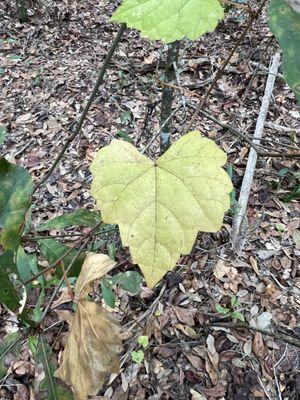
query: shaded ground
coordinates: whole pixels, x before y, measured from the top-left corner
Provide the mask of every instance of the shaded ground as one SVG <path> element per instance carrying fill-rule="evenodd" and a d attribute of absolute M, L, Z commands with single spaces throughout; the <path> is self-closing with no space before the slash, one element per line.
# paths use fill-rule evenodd
<path fill-rule="evenodd" d="M 299 335 L 299 275 L 297 261 L 299 254 L 299 204 L 295 201 L 284 203 L 283 199 L 295 186 L 294 172 L 299 165 L 293 160 L 261 158 L 258 162 L 248 210 L 249 226 L 242 251 L 236 255 L 231 249 L 230 234 L 234 209 L 226 215 L 222 231 L 217 234 L 200 234 L 191 254 L 181 259 L 176 269 L 153 291 L 144 287 L 140 294 L 133 296 L 121 289 L 117 289 L 119 316 L 124 329 L 125 346 L 121 372 L 103 391 L 101 399 L 278 399 L 295 399 L 300 391 L 299 352 L 297 348 L 279 339 L 244 329 L 237 330 L 208 326 L 216 322 L 236 323 L 231 315 L 222 316 L 216 309 L 216 304 L 233 309 L 232 298 L 236 299 L 235 310 L 243 315 L 246 322 L 261 328 L 268 328 L 271 322 L 274 332 Z M 55 1 L 35 6 L 30 24 L 21 24 L 16 21 L 12 4 L 8 0 L 0 5 L 1 54 L 0 59 L 1 110 L 0 121 L 8 130 L 3 152 L 8 159 L 26 167 L 38 182 L 48 169 L 67 138 L 70 125 L 78 118 L 96 79 L 98 70 L 119 27 L 109 22 L 109 18 L 117 3 L 88 0 L 84 2 Z M 159 129 L 159 103 L 165 50 L 161 44 L 141 39 L 137 32 L 128 30 L 125 34 L 109 68 L 106 79 L 84 125 L 82 135 L 71 144 L 64 158 L 44 187 L 34 195 L 33 225 L 67 211 L 95 207 L 90 192 L 91 177 L 89 167 L 95 151 L 106 144 L 122 129 L 142 149 Z M 245 135 L 253 133 L 264 89 L 270 58 L 275 52 L 276 44 L 268 28 L 264 13 L 242 43 L 210 97 L 206 109 L 221 121 L 236 125 Z M 206 91 L 214 73 L 228 55 L 245 24 L 244 10 L 231 9 L 217 31 L 193 43 L 183 42 L 178 85 L 186 90 L 177 94 L 174 109 L 183 99 L 186 105 L 174 118 L 174 137 L 181 134 L 193 111 L 189 105 L 195 105 Z M 276 81 L 264 136 L 272 151 L 289 151 L 282 145 L 295 146 L 299 129 L 299 113 L 296 108 L 293 95 L 279 76 Z M 36 369 L 26 345 L 19 357 L 10 359 L 8 374 L 2 382 L 1 399 L 32 399 Z M 228 153 L 228 165 L 233 165 L 233 180 L 238 194 L 247 160 L 248 146 L 206 118 L 198 117 L 197 128 L 214 140 Z M 44 324 L 46 339 L 59 358 L 65 342 L 67 323 L 52 309 Z M 145 352 L 145 362 L 141 365 L 132 362 L 130 352 L 138 348 L 135 338 L 142 333 L 150 336 L 150 343 Z M 130 255 L 122 246 L 117 233 L 108 238 L 117 248 L 116 259 L 122 263 L 121 271 L 136 269 L 127 259 Z M 2 308 L 1 336 L 11 329 L 7 312 Z M 147 154 L 153 157 L 158 153 L 159 142 L 155 142 Z M 64 303 L 60 308 L 71 314 L 71 303 Z M 36 293 L 31 300 L 34 308 Z M 28 242 L 28 251 L 34 251 Z"/>

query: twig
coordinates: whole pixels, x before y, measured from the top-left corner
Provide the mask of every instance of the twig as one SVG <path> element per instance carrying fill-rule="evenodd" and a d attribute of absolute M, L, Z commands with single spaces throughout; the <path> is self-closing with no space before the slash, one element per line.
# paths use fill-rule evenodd
<path fill-rule="evenodd" d="M 233 220 L 232 237 L 233 248 L 236 250 L 240 247 L 242 237 L 244 236 L 244 232 L 242 232 L 242 222 L 244 222 L 248 201 L 253 179 L 257 158 L 257 152 L 251 147 L 244 177 L 243 180 L 237 207 L 237 213 Z M 264 126 L 275 81 L 275 74 L 277 73 L 280 61 L 280 54 L 277 52 L 273 58 L 270 69 L 270 73 L 267 80 L 265 91 L 256 125 L 253 141 L 255 145 L 260 143 L 260 138 L 262 137 Z"/>
<path fill-rule="evenodd" d="M 53 172 L 57 165 L 60 161 L 64 155 L 68 147 L 73 141 L 81 131 L 82 126 L 86 116 L 97 94 L 99 88 L 103 81 L 104 76 L 107 69 L 109 65 L 111 59 L 117 47 L 126 28 L 126 24 L 121 24 L 120 28 L 108 52 L 98 76 L 95 86 L 82 113 L 79 121 L 73 134 L 69 137 L 55 160 L 49 170 L 41 180 L 34 188 L 33 193 L 42 185 L 43 185 Z"/>
<path fill-rule="evenodd" d="M 238 324 L 233 323 L 213 322 L 211 323 L 206 323 L 203 327 L 209 328 L 216 327 L 220 327 L 228 329 L 246 329 L 251 331 L 259 332 L 267 336 L 270 336 L 283 341 L 292 345 L 296 347 L 300 348 L 300 337 L 299 339 L 294 336 L 296 335 L 291 335 L 277 332 L 273 332 L 263 329 L 255 327 L 253 327 L 245 323 L 236 323 Z"/>
<path fill-rule="evenodd" d="M 52 269 L 57 267 L 60 262 L 69 254 L 75 249 L 75 247 L 88 237 L 90 237 L 94 232 L 101 224 L 103 222 L 100 222 L 95 226 L 86 234 L 82 237 L 71 247 L 60 257 L 53 263 L 51 265 L 39 272 L 23 283 L 23 285 L 26 285 L 35 280 L 40 276 Z"/>
<path fill-rule="evenodd" d="M 205 95 L 195 111 L 190 121 L 185 130 L 185 132 L 188 132 L 194 124 L 198 115 L 203 108 L 211 92 L 215 86 L 217 82 L 222 75 L 226 67 L 239 46 L 246 35 L 248 31 L 251 27 L 255 19 L 257 19 L 260 13 L 268 0 L 263 0 L 256 12 L 251 15 L 247 24 L 232 50 L 220 69 L 218 71 Z"/>
<path fill-rule="evenodd" d="M 93 232 L 95 230 L 98 228 L 99 224 L 97 224 L 89 233 L 84 241 L 71 261 L 68 266 L 65 270 L 65 274 L 64 275 L 60 280 L 54 291 L 43 312 L 42 316 L 41 321 L 43 321 L 49 310 L 59 290 L 65 279 L 65 278 L 73 265 L 85 247 L 88 243 Z"/>

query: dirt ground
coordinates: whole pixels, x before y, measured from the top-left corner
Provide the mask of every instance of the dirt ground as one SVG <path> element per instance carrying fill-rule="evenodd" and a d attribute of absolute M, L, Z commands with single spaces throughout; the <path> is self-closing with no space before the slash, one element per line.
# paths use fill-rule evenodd
<path fill-rule="evenodd" d="M 97 398 L 102 400 L 215 399 L 298 399 L 300 391 L 299 348 L 285 339 L 293 337 L 299 342 L 299 250 L 299 204 L 297 200 L 283 201 L 297 184 L 296 173 L 300 164 L 294 159 L 261 157 L 258 161 L 248 207 L 248 225 L 242 249 L 237 253 L 232 250 L 231 235 L 234 207 L 226 214 L 222 230 L 215 234 L 200 233 L 190 255 L 182 257 L 174 271 L 169 273 L 153 291 L 144 285 L 138 295 L 132 295 L 120 288 L 116 288 L 117 314 L 123 328 L 124 347 L 120 373 L 109 380 Z M 3 0 L 0 5 L 0 124 L 6 127 L 7 133 L 2 153 L 10 161 L 26 167 L 37 183 L 48 170 L 78 120 L 97 77 L 97 73 L 118 29 L 118 25 L 108 21 L 118 2 L 97 0 L 40 0 L 30 6 L 30 23 L 17 22 L 13 1 Z M 137 31 L 127 29 L 109 67 L 105 80 L 83 126 L 81 135 L 72 142 L 57 168 L 44 186 L 35 193 L 32 214 L 33 227 L 55 216 L 81 208 L 94 209 L 94 201 L 90 194 L 91 178 L 89 167 L 96 151 L 107 144 L 123 130 L 141 150 L 159 130 L 159 110 L 166 51 L 166 45 L 141 38 Z M 208 98 L 205 110 L 223 123 L 232 125 L 249 137 L 253 134 L 265 87 L 270 61 L 278 47 L 267 25 L 267 16 L 265 10 L 239 46 L 222 76 Z M 248 15 L 244 8 L 228 7 L 225 20 L 220 23 L 217 30 L 194 42 L 181 40 L 177 85 L 182 89 L 175 91 L 174 110 L 181 102 L 183 106 L 173 119 L 173 140 L 182 135 L 195 107 L 206 92 L 216 71 L 227 57 L 247 23 Z M 264 151 L 286 152 L 298 146 L 300 128 L 299 115 L 294 96 L 283 80 L 280 72 L 275 84 L 264 133 Z M 0 399 L 43 399 L 34 389 L 38 371 L 25 340 L 21 352 L 10 360 L 8 372 L 1 382 Z M 237 200 L 249 152 L 249 144 L 200 114 L 195 127 L 206 136 L 216 141 L 227 153 Z M 45 340 L 51 346 L 59 364 L 69 326 L 60 313 L 51 308 L 43 326 Z M 139 270 L 131 263 L 128 250 L 123 248 L 118 233 L 113 233 L 107 240 L 115 246 L 120 271 Z M 149 336 L 144 362 L 139 364 L 132 360 L 131 352 L 140 349 L 136 339 L 141 334 Z M 230 313 L 223 315 L 217 311 L 216 304 L 238 312 L 254 329 L 233 329 L 230 325 L 242 323 Z M 1 310 L 1 338 L 12 329 L 12 317 L 3 306 Z M 159 151 L 158 139 L 148 150 L 148 157 L 156 157 Z M 72 302 L 65 302 L 57 309 L 72 314 Z M 272 335 L 261 334 L 255 328 L 271 330 Z M 32 244 L 25 243 L 28 252 L 36 251 Z M 32 308 L 37 300 L 37 292 L 30 299 Z M 48 263 L 40 257 L 41 266 Z"/>

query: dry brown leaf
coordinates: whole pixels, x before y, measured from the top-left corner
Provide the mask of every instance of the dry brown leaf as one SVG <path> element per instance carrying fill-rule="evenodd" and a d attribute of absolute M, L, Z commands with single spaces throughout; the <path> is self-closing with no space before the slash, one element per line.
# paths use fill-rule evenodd
<path fill-rule="evenodd" d="M 119 369 L 119 365 L 118 354 L 121 350 L 120 327 L 118 321 L 113 317 L 111 313 L 102 308 L 99 304 L 83 300 L 92 288 L 92 282 L 105 274 L 116 265 L 107 255 L 88 253 L 77 281 L 75 292 L 78 302 L 77 309 L 71 321 L 68 339 L 63 355 L 62 363 L 54 375 L 73 387 L 75 400 L 86 400 L 88 395 L 96 395 L 102 386 L 107 373 L 117 373 Z"/>
<path fill-rule="evenodd" d="M 98 279 L 103 276 L 111 270 L 117 264 L 111 260 L 109 256 L 102 254 L 88 253 L 83 264 L 80 274 L 78 277 L 75 289 L 75 295 L 77 300 L 82 299 L 92 290 L 92 284 L 94 280 Z"/>
<path fill-rule="evenodd" d="M 196 310 L 190 310 L 182 307 L 176 306 L 172 306 L 172 308 L 175 314 L 179 321 L 187 325 L 192 326 L 194 325 L 194 317 L 196 313 Z"/>
<path fill-rule="evenodd" d="M 75 400 L 86 400 L 89 394 L 96 395 L 100 389 L 105 379 L 106 373 L 117 373 L 119 369 L 118 353 L 121 351 L 121 341 L 119 338 L 119 324 L 111 314 L 96 303 L 80 300 L 76 311 L 70 325 L 70 331 L 66 347 L 64 351 L 62 362 L 58 370 L 56 371 L 55 376 L 63 380 L 68 384 L 73 386 L 75 396 Z"/>
<path fill-rule="evenodd" d="M 262 336 L 263 335 L 259 332 L 256 332 L 253 340 L 252 347 L 253 352 L 258 358 L 262 358 L 266 354 L 266 350 Z"/>

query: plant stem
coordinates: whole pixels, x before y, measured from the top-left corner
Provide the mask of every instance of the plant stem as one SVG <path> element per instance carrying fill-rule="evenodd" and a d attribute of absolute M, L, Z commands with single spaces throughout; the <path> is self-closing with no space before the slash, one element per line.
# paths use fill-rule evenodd
<path fill-rule="evenodd" d="M 169 118 L 172 113 L 172 108 L 173 96 L 174 92 L 172 87 L 165 85 L 162 90 L 161 113 L 161 125 L 165 127 L 161 130 L 160 139 L 160 150 L 162 155 L 167 149 L 170 145 L 170 136 L 171 122 L 171 118 Z M 176 72 L 174 68 L 174 64 L 177 64 L 178 60 L 179 46 L 179 42 L 175 41 L 170 44 L 168 49 L 167 56 L 167 61 L 166 63 L 164 81 L 167 82 L 171 82 L 175 81 L 176 76 Z"/>
<path fill-rule="evenodd" d="M 68 147 L 78 135 L 81 131 L 82 126 L 84 121 L 91 106 L 97 94 L 99 88 L 103 81 L 104 76 L 113 55 L 117 47 L 126 28 L 126 24 L 121 24 L 120 28 L 107 54 L 101 69 L 99 73 L 98 78 L 92 92 L 84 109 L 75 130 L 67 140 L 56 159 L 55 160 L 49 170 L 41 180 L 34 188 L 33 193 L 48 179 L 64 155 Z"/>
<path fill-rule="evenodd" d="M 29 18 L 27 10 L 27 7 L 25 1 L 26 0 L 16 0 L 16 5 L 18 16 L 19 21 L 22 22 L 26 22 L 30 19 Z"/>

